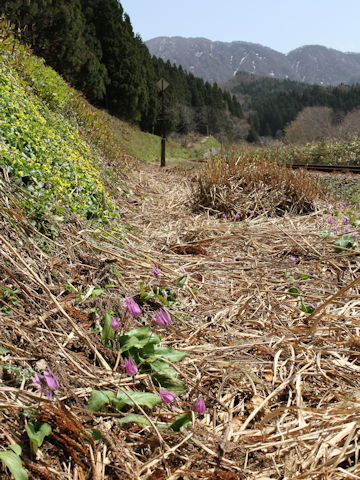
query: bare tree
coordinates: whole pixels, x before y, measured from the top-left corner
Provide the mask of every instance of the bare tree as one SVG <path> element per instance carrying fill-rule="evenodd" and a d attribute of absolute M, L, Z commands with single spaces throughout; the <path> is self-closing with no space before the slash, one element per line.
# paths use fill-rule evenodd
<path fill-rule="evenodd" d="M 331 108 L 327 107 L 307 107 L 298 114 L 295 120 L 288 125 L 285 130 L 285 141 L 289 143 L 305 143 L 329 138 L 334 135 L 333 116 L 333 112 Z"/>

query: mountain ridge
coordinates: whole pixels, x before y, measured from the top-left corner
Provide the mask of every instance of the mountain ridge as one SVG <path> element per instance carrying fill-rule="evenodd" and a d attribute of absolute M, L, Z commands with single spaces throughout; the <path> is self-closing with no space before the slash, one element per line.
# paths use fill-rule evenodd
<path fill-rule="evenodd" d="M 360 82 L 360 53 L 352 52 L 344 52 L 321 45 L 307 45 L 301 46 L 287 53 L 283 53 L 257 43 L 241 41 L 226 42 L 212 41 L 203 37 L 195 37 L 187 38 L 179 36 L 169 37 L 156 37 L 145 42 L 151 54 L 181 66 L 186 70 L 210 82 L 220 82 L 228 80 L 240 71 L 278 78 L 285 78 L 306 83 L 325 85 L 351 84 Z"/>

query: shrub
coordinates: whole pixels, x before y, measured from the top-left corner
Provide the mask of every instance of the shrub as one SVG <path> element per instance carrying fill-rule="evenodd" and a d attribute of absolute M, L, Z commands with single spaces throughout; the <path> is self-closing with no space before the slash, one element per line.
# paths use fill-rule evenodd
<path fill-rule="evenodd" d="M 227 157 L 223 155 L 217 158 L 211 158 L 200 175 L 194 193 L 194 209 L 205 209 L 215 214 L 224 214 L 229 217 L 234 216 L 238 219 L 243 219 L 252 215 L 264 214 L 272 216 L 278 215 L 282 216 L 286 213 L 297 214 L 304 214 L 314 210 L 316 202 L 325 192 L 318 182 L 305 170 L 298 170 L 294 171 L 266 157 L 256 157 L 244 152 L 238 156 L 233 153 Z"/>

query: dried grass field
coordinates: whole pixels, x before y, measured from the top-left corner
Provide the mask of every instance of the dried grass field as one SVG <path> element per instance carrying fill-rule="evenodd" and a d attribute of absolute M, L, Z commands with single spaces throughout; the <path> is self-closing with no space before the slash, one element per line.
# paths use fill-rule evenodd
<path fill-rule="evenodd" d="M 284 178 L 280 186 L 267 187 L 263 178 L 251 184 L 249 176 L 237 177 L 238 165 L 225 177 L 217 168 L 230 169 L 232 159 L 226 164 L 209 164 L 200 171 L 188 171 L 179 166 L 162 169 L 155 165 L 133 164 L 127 175 L 127 195 L 118 200 L 124 222 L 128 224 L 125 245 L 104 231 L 85 228 L 76 219 L 62 226 L 46 252 L 33 240 L 40 235 L 17 208 L 4 179 L 0 181 L 0 281 L 2 306 L 12 311 L 0 309 L 1 346 L 0 383 L 0 444 L 22 443 L 24 452 L 22 459 L 30 478 L 50 480 L 66 479 L 231 480 L 360 479 L 359 451 L 360 419 L 360 268 L 358 244 L 340 248 L 333 243 L 346 232 L 356 238 L 358 227 L 346 208 L 324 197 L 321 187 L 305 177 L 295 185 L 291 202 L 283 187 L 299 180 Z M 116 350 L 103 343 L 94 327 L 108 311 L 116 312 L 122 333 L 151 321 L 153 306 L 140 298 L 140 281 L 146 290 L 156 286 L 170 290 L 176 301 L 167 308 L 173 319 L 167 330 L 156 324 L 151 328 L 162 337 L 162 345 L 187 354 L 182 361 L 171 365 L 188 388 L 171 403 L 158 405 L 151 411 L 135 405 L 125 412 L 142 413 L 149 423 L 145 425 L 118 423 L 125 413 L 112 407 L 94 412 L 86 406 L 92 391 L 156 391 L 150 374 L 138 373 L 135 385 L 131 376 L 126 375 Z M 52 432 L 35 455 L 24 447 L 24 412 L 36 411 L 37 420 L 51 425 Z M 50 367 L 61 384 L 53 401 L 47 400 L 25 374 Z M 123 307 L 125 297 L 137 298 L 143 312 L 141 319 L 134 319 Z M 162 427 L 187 412 L 191 421 L 180 431 Z M 204 415 L 195 414 L 192 405 L 200 395 L 207 406 Z M 88 431 L 100 431 L 102 440 L 96 440 Z M 10 479 L 9 472 L 2 468 L 1 479 Z M 160 272 L 157 278 L 151 273 L 155 264 Z M 263 164 L 257 171 L 270 175 Z"/>

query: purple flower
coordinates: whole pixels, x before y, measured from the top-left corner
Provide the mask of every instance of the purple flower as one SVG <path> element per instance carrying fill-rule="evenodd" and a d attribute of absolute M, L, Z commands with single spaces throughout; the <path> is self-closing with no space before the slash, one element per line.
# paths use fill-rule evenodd
<path fill-rule="evenodd" d="M 328 224 L 333 224 L 334 220 L 333 217 L 329 217 L 328 220 Z"/>
<path fill-rule="evenodd" d="M 339 227 L 335 227 L 334 231 L 336 232 L 334 233 L 339 233 L 340 232 L 340 228 Z"/>
<path fill-rule="evenodd" d="M 296 261 L 296 259 L 293 255 L 292 257 L 291 255 L 290 260 L 293 265 L 295 265 Z"/>
<path fill-rule="evenodd" d="M 344 232 L 347 233 L 348 233 L 350 229 L 349 225 L 346 225 L 344 229 Z"/>
<path fill-rule="evenodd" d="M 194 411 L 200 414 L 203 414 L 206 410 L 205 402 L 204 401 L 202 397 L 199 397 L 197 401 L 195 402 L 194 407 Z"/>
<path fill-rule="evenodd" d="M 253 211 L 255 210 L 250 210 L 249 213 L 252 217 L 253 216 L 255 212 Z"/>
<path fill-rule="evenodd" d="M 155 312 L 152 318 L 154 322 L 161 326 L 166 327 L 167 327 L 168 324 L 171 323 L 171 317 L 169 313 L 165 308 L 161 308 L 161 309 Z"/>
<path fill-rule="evenodd" d="M 125 309 L 133 316 L 135 317 L 141 314 L 141 310 L 139 306 L 134 300 L 132 297 L 127 297 L 125 298 L 126 304 Z"/>
<path fill-rule="evenodd" d="M 343 225 L 344 224 L 348 224 L 350 221 L 350 220 L 349 216 L 345 216 L 342 220 Z"/>
<path fill-rule="evenodd" d="M 154 265 L 152 270 L 154 277 L 158 278 L 157 277 L 159 276 L 160 272 L 159 268 L 155 265 Z"/>
<path fill-rule="evenodd" d="M 185 270 L 186 269 L 182 266 L 180 266 L 179 269 L 180 272 L 184 274 L 186 273 Z"/>
<path fill-rule="evenodd" d="M 119 319 L 113 316 L 112 316 L 110 321 L 111 323 L 111 327 L 113 330 L 117 330 L 119 327 Z"/>
<path fill-rule="evenodd" d="M 224 213 L 222 216 L 223 219 L 226 219 L 227 217 L 228 216 Z"/>
<path fill-rule="evenodd" d="M 234 217 L 235 222 L 236 221 L 240 219 L 241 215 L 238 213 L 237 212 L 235 216 Z"/>
<path fill-rule="evenodd" d="M 357 238 L 357 235 L 354 231 L 351 235 L 352 238 L 355 239 Z"/>
<path fill-rule="evenodd" d="M 340 205 L 342 208 L 345 208 L 347 204 L 347 202 L 345 201 L 343 202 L 341 202 Z"/>
<path fill-rule="evenodd" d="M 59 382 L 57 378 L 50 368 L 48 370 L 43 372 L 43 375 L 36 374 L 32 379 L 35 384 L 39 387 L 42 392 L 46 394 L 48 399 L 51 400 L 54 398 L 54 391 L 60 387 Z"/>
<path fill-rule="evenodd" d="M 174 402 L 175 397 L 171 392 L 167 391 L 166 391 L 159 389 L 159 394 L 161 398 L 161 400 L 165 403 L 171 403 L 173 400 Z"/>
<path fill-rule="evenodd" d="M 131 376 L 135 376 L 137 374 L 138 370 L 138 369 L 133 360 L 132 357 L 129 357 L 124 360 L 124 366 L 127 374 Z"/>

